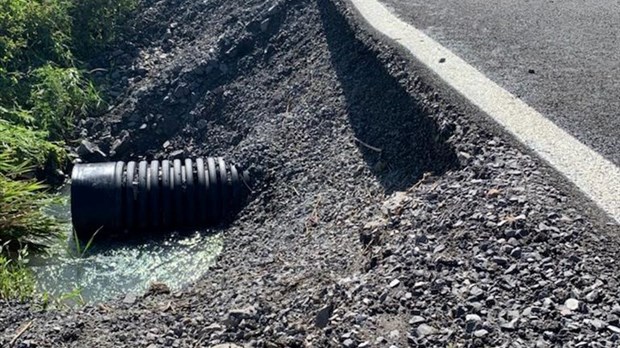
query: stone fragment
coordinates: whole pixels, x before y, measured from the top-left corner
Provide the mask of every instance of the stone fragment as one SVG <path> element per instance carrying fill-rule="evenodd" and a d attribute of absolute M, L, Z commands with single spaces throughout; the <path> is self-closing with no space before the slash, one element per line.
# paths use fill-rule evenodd
<path fill-rule="evenodd" d="M 577 310 L 579 307 L 579 302 L 578 300 L 573 298 L 570 298 L 565 301 L 565 307 L 570 310 L 573 311 Z"/>
<path fill-rule="evenodd" d="M 418 336 L 422 337 L 432 335 L 434 335 L 437 331 L 435 328 L 429 325 L 425 324 L 421 324 L 416 330 Z"/>
<path fill-rule="evenodd" d="M 101 151 L 97 145 L 87 140 L 82 140 L 77 150 L 78 155 L 83 161 L 88 162 L 100 162 L 106 160 L 106 154 Z"/>
<path fill-rule="evenodd" d="M 123 131 L 122 131 L 119 137 L 115 139 L 111 146 L 110 153 L 115 155 L 122 154 L 129 148 L 130 140 L 129 132 L 125 130 Z"/>
<path fill-rule="evenodd" d="M 613 325 L 609 325 L 607 326 L 608 330 L 609 330 L 616 334 L 620 334 L 620 328 L 616 326 Z"/>
<path fill-rule="evenodd" d="M 355 344 L 353 340 L 349 338 L 343 341 L 343 346 L 347 348 L 353 347 Z"/>
<path fill-rule="evenodd" d="M 410 319 L 409 324 L 414 325 L 420 324 L 425 322 L 427 320 L 424 317 L 420 316 L 414 316 Z"/>
<path fill-rule="evenodd" d="M 331 316 L 333 309 L 333 305 L 329 304 L 320 309 L 315 318 L 315 326 L 319 328 L 324 328 L 329 324 L 329 320 Z"/>
<path fill-rule="evenodd" d="M 404 205 L 409 199 L 406 193 L 399 191 L 391 195 L 383 204 L 381 210 L 385 216 L 398 215 L 402 213 Z"/>
<path fill-rule="evenodd" d="M 123 303 L 127 304 L 131 304 L 130 305 L 135 303 L 137 299 L 136 295 L 129 293 L 128 295 L 127 293 L 123 300 Z"/>
<path fill-rule="evenodd" d="M 475 337 L 482 338 L 488 335 L 490 333 L 486 330 L 484 329 L 475 330 L 473 334 Z"/>

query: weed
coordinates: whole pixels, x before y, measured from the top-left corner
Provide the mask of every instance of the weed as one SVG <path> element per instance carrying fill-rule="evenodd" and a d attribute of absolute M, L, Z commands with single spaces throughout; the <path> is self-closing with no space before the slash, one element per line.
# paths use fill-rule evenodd
<path fill-rule="evenodd" d="M 38 300 L 36 304 L 43 310 L 54 309 L 59 310 L 72 308 L 78 306 L 83 306 L 87 303 L 82 295 L 82 289 L 76 286 L 73 290 L 63 293 L 59 295 L 54 295 L 48 292 L 45 292 L 39 295 Z"/>
<path fill-rule="evenodd" d="M 73 44 L 77 53 L 81 58 L 86 59 L 99 54 L 120 38 L 120 35 L 124 32 L 126 21 L 136 8 L 138 3 L 138 0 L 82 0 L 80 1 L 75 1 L 70 11 L 73 21 L 73 27 L 82 29 L 74 31 Z"/>
<path fill-rule="evenodd" d="M 28 170 L 25 166 L 10 165 L 10 161 L 1 160 L 9 156 L 5 153 L 0 153 L 0 241 L 3 245 L 3 250 L 15 251 L 26 247 L 30 250 L 36 252 L 44 250 L 46 246 L 58 240 L 61 235 L 60 225 L 57 220 L 44 212 L 44 208 L 57 199 L 44 193 L 46 186 L 34 180 L 12 180 L 13 177 L 21 175 Z"/>
<path fill-rule="evenodd" d="M 75 250 L 74 248 L 75 253 L 69 252 L 69 254 L 81 259 L 85 257 L 88 252 L 92 247 L 94 241 L 98 233 L 100 232 L 101 228 L 99 228 L 89 239 L 85 245 L 83 245 L 79 238 L 75 229 L 73 229 L 73 238 L 74 244 Z"/>
<path fill-rule="evenodd" d="M 32 273 L 24 266 L 27 254 L 27 249 L 21 249 L 16 258 L 11 259 L 4 255 L 2 251 L 6 250 L 7 245 L 2 245 L 0 248 L 0 298 L 5 299 L 16 299 L 22 301 L 30 297 L 34 293 L 35 283 Z"/>
<path fill-rule="evenodd" d="M 48 131 L 49 137 L 53 140 L 59 140 L 64 139 L 68 136 L 68 132 L 72 130 L 77 118 L 96 110 L 101 105 L 102 100 L 92 83 L 85 80 L 80 72 L 74 68 L 61 68 L 50 65 L 44 65 L 31 73 L 33 82 L 28 103 L 31 107 L 30 112 L 34 125 L 38 129 L 44 129 Z"/>
<path fill-rule="evenodd" d="M 9 176 L 16 177 L 25 173 L 29 169 L 41 169 L 50 164 L 60 167 L 67 157 L 66 151 L 61 147 L 61 143 L 47 141 L 47 132 L 39 131 L 35 131 L 22 126 L 16 126 L 4 120 L 0 119 L 0 173 Z"/>

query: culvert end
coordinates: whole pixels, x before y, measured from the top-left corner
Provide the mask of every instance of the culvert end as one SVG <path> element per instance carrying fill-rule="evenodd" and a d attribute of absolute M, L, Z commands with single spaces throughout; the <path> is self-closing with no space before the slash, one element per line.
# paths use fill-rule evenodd
<path fill-rule="evenodd" d="M 105 238 L 122 236 L 135 237 L 150 234 L 159 234 L 176 230 L 184 230 L 208 227 L 227 221 L 241 209 L 251 190 L 251 184 L 248 172 L 228 163 L 221 157 L 202 158 L 168 161 L 115 162 L 76 164 L 72 170 L 71 197 L 71 211 L 73 226 L 78 237 L 83 240 L 88 240 L 94 235 Z"/>

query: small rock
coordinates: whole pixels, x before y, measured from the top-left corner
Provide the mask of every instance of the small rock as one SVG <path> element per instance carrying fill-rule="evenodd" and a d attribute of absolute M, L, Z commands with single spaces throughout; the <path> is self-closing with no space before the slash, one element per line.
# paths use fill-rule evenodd
<path fill-rule="evenodd" d="M 17 347 L 18 348 L 36 348 L 37 346 L 37 345 L 34 341 L 30 340 L 23 340 L 22 343 L 21 341 Z"/>
<path fill-rule="evenodd" d="M 397 287 L 400 283 L 401 282 L 397 279 L 395 279 L 391 281 L 389 285 L 390 288 L 394 288 Z"/>
<path fill-rule="evenodd" d="M 427 320 L 424 317 L 420 316 L 414 316 L 410 319 L 409 324 L 414 325 L 416 325 L 424 322 Z"/>
<path fill-rule="evenodd" d="M 87 140 L 82 140 L 78 148 L 77 149 L 77 153 L 79 157 L 83 160 L 87 162 L 99 162 L 105 160 L 106 154 L 101 151 L 98 146 L 92 143 Z"/>
<path fill-rule="evenodd" d="M 620 334 L 620 328 L 612 325 L 608 325 L 607 327 L 608 329 L 616 334 Z"/>
<path fill-rule="evenodd" d="M 429 325 L 425 324 L 421 324 L 416 330 L 418 336 L 422 337 L 430 335 L 434 335 L 437 331 L 436 329 Z"/>
<path fill-rule="evenodd" d="M 488 190 L 486 194 L 487 198 L 494 198 L 498 197 L 501 193 L 501 190 L 494 188 L 489 190 Z"/>
<path fill-rule="evenodd" d="M 334 305 L 330 304 L 320 309 L 315 318 L 315 326 L 319 328 L 324 328 L 329 324 L 329 320 L 331 316 L 333 310 L 333 306 Z"/>
<path fill-rule="evenodd" d="M 469 333 L 470 333 L 474 332 L 479 326 L 480 321 L 481 323 L 481 319 L 478 315 L 474 314 L 468 314 L 467 316 L 466 314 L 465 325 L 465 331 Z"/>
<path fill-rule="evenodd" d="M 416 243 L 419 244 L 424 244 L 428 243 L 428 237 L 425 235 L 423 234 L 416 237 Z"/>
<path fill-rule="evenodd" d="M 481 298 L 481 297 L 484 293 L 484 291 L 476 286 L 473 286 L 469 291 L 472 300 L 475 300 Z"/>
<path fill-rule="evenodd" d="M 238 318 L 243 319 L 251 319 L 256 317 L 257 312 L 255 307 L 253 306 L 248 306 L 248 307 L 241 309 L 234 309 L 229 311 L 228 314 L 229 316 Z"/>
<path fill-rule="evenodd" d="M 123 303 L 128 304 L 133 304 L 135 303 L 137 299 L 136 295 L 129 293 L 131 294 L 127 294 L 123 300 Z"/>
<path fill-rule="evenodd" d="M 501 324 L 500 323 L 500 328 L 505 331 L 514 331 L 516 328 L 516 324 L 518 320 L 518 318 L 515 318 L 509 322 L 505 322 Z"/>
<path fill-rule="evenodd" d="M 159 282 L 151 282 L 148 289 L 145 294 L 146 295 L 155 295 L 166 294 L 170 294 L 170 289 L 165 283 Z"/>
<path fill-rule="evenodd" d="M 125 152 L 128 148 L 129 146 L 129 134 L 130 133 L 125 130 L 123 132 L 122 130 L 120 137 L 115 140 L 112 144 L 110 151 L 113 154 L 121 154 Z"/>
<path fill-rule="evenodd" d="M 381 209 L 385 216 L 395 215 L 401 215 L 404 205 L 409 199 L 406 193 L 400 191 L 394 193 L 391 197 L 384 202 Z"/>
<path fill-rule="evenodd" d="M 480 338 L 482 338 L 488 335 L 489 332 L 488 331 L 484 329 L 482 329 L 474 331 L 474 336 Z"/>
<path fill-rule="evenodd" d="M 182 159 L 183 156 L 184 158 L 184 150 L 174 150 L 176 151 L 172 151 L 169 156 L 172 159 Z"/>
<path fill-rule="evenodd" d="M 578 309 L 579 307 L 579 302 L 578 300 L 573 298 L 570 298 L 565 301 L 565 307 L 570 310 L 574 311 Z"/>
<path fill-rule="evenodd" d="M 349 348 L 349 347 L 353 347 L 355 344 L 353 340 L 349 338 L 350 339 L 346 339 L 343 343 L 343 346 Z"/>
<path fill-rule="evenodd" d="M 249 307 L 241 309 L 234 309 L 229 311 L 225 321 L 224 322 L 227 327 L 232 328 L 236 328 L 240 325 L 243 320 L 250 319 L 254 319 L 257 313 L 255 308 L 253 306 L 249 306 Z"/>
<path fill-rule="evenodd" d="M 602 330 L 603 329 L 606 327 L 606 323 L 598 319 L 587 319 L 583 321 L 585 322 L 585 323 L 590 325 L 595 329 L 598 331 Z"/>
<path fill-rule="evenodd" d="M 481 321 L 481 317 L 475 314 L 467 314 L 466 317 L 466 321 L 469 322 L 469 321 L 474 322 L 479 322 Z"/>
<path fill-rule="evenodd" d="M 224 327 L 216 323 L 214 323 L 210 325 L 206 327 L 205 326 L 205 330 L 210 331 L 218 331 L 223 329 Z"/>
<path fill-rule="evenodd" d="M 501 266 L 505 266 L 509 263 L 508 262 L 505 258 L 501 257 L 493 257 L 493 259 L 492 260 L 497 264 Z"/>
<path fill-rule="evenodd" d="M 585 295 L 585 300 L 590 303 L 594 303 L 598 302 L 599 298 L 599 292 L 596 290 L 594 290 Z"/>
<path fill-rule="evenodd" d="M 233 343 L 222 343 L 224 344 L 219 344 L 209 347 L 212 348 L 243 348 L 243 347 Z"/>

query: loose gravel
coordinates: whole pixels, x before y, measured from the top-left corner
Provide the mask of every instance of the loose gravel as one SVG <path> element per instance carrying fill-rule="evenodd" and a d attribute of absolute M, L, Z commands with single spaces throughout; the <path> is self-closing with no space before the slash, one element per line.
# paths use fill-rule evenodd
<path fill-rule="evenodd" d="M 508 139 L 487 131 L 441 93 L 391 47 L 362 30 L 344 2 L 325 0 L 244 1 L 243 6 L 228 0 L 165 0 L 145 2 L 134 27 L 141 39 L 127 42 L 116 52 L 91 64 L 114 67 L 98 77 L 111 82 L 108 92 L 117 99 L 105 117 L 84 120 L 81 134 L 108 159 L 160 158 L 219 154 L 250 168 L 259 181 L 252 200 L 236 220 L 216 231 L 224 235 L 225 247 L 217 263 L 200 281 L 181 291 L 170 292 L 163 284 L 154 285 L 144 296 L 130 296 L 73 310 L 41 311 L 38 303 L 0 302 L 0 344 L 15 347 L 401 347 L 478 347 L 617 346 L 620 338 L 620 305 L 618 293 L 618 250 L 617 226 L 605 226 L 590 218 L 566 190 L 559 190 L 543 164 L 513 146 Z M 89 151 L 82 151 L 83 160 L 89 160 Z"/>

